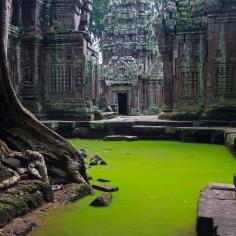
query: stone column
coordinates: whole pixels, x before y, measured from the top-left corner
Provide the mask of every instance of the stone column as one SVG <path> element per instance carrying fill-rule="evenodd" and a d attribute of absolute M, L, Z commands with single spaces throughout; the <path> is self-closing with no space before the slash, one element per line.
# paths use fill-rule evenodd
<path fill-rule="evenodd" d="M 162 21 L 158 24 L 157 31 L 159 47 L 162 57 L 163 64 L 164 86 L 164 105 L 162 109 L 162 113 L 160 114 L 159 119 L 170 119 L 172 113 L 173 107 L 173 84 L 174 74 L 173 53 L 173 35 L 166 27 L 166 22 L 162 17 Z"/>

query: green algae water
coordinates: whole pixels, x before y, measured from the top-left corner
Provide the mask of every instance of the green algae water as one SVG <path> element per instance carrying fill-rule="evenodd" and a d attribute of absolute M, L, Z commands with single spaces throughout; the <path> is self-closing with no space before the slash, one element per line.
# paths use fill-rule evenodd
<path fill-rule="evenodd" d="M 96 178 L 106 178 L 111 180 L 111 184 L 119 187 L 121 191 L 113 193 L 113 202 L 109 207 L 99 208 L 89 206 L 89 204 L 96 196 L 90 196 L 62 209 L 52 211 L 43 218 L 43 226 L 31 234 L 31 236 L 195 236 L 195 228 L 197 205 L 200 190 L 206 186 L 208 182 L 217 182 L 232 183 L 232 175 L 236 170 L 236 161 L 224 146 L 205 144 L 198 144 L 164 141 L 111 142 L 107 142 L 94 140 L 71 140 L 72 143 L 79 148 L 84 148 L 90 153 L 96 153 L 105 159 L 109 165 L 105 166 L 98 166 L 88 169 L 88 173 L 95 179 L 90 183 L 97 183 Z M 98 190 L 95 194 L 101 194 Z"/>

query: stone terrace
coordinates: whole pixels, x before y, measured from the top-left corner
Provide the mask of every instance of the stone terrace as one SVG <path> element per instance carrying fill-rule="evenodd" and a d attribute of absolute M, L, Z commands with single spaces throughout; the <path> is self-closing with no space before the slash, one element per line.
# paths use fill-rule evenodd
<path fill-rule="evenodd" d="M 174 140 L 196 142 L 226 144 L 229 149 L 236 155 L 236 121 L 179 121 L 159 120 L 157 116 L 121 116 L 110 120 L 92 121 L 43 121 L 44 124 L 51 129 L 67 138 L 98 138 L 102 139 L 109 135 L 137 136 L 139 139 L 162 140 Z"/>

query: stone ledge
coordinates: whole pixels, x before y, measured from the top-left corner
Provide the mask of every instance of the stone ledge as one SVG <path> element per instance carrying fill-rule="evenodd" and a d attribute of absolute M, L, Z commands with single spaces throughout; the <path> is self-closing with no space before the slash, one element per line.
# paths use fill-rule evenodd
<path fill-rule="evenodd" d="M 142 139 L 171 140 L 176 140 L 192 142 L 214 143 L 224 144 L 224 128 L 212 127 L 213 128 L 203 127 L 181 127 L 151 126 L 147 126 L 137 125 L 132 127 L 132 134 L 136 135 L 140 138 Z"/>
<path fill-rule="evenodd" d="M 198 122 L 178 121 L 161 121 L 152 117 L 148 119 L 133 117 L 129 117 L 121 118 L 123 117 L 109 120 L 93 121 L 81 121 L 81 122 L 73 120 L 67 121 L 60 120 L 54 121 L 42 121 L 46 126 L 63 136 L 67 138 L 97 138 L 101 139 L 107 136 L 113 135 L 130 136 L 138 136 L 139 139 L 160 140 L 175 140 L 191 142 L 206 143 L 225 144 L 236 157 L 236 128 L 231 127 L 227 127 L 227 125 L 234 125 L 232 122 L 228 123 L 224 121 L 223 122 L 205 121 Z M 212 127 L 211 124 L 218 124 L 219 126 Z"/>
<path fill-rule="evenodd" d="M 107 136 L 102 140 L 107 141 L 137 141 L 138 139 L 138 137 L 136 136 L 130 136 L 114 135 L 111 135 Z"/>
<path fill-rule="evenodd" d="M 198 202 L 197 223 L 197 236 L 211 236 L 215 235 L 219 236 L 228 235 L 232 235 L 230 236 L 236 235 L 236 206 L 235 187 L 231 185 L 220 184 L 216 183 L 210 183 L 208 187 L 201 191 L 200 197 Z"/>

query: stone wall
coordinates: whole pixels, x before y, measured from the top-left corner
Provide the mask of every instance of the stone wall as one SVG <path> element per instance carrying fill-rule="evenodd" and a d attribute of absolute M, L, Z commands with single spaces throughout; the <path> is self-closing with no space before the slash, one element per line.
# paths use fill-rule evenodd
<path fill-rule="evenodd" d="M 92 10 L 92 1 L 88 0 L 75 1 L 71 0 L 52 0 L 48 1 L 28 0 L 13 0 L 13 9 L 10 30 L 9 59 L 10 71 L 12 78 L 13 84 L 20 99 L 24 105 L 42 119 L 82 119 L 90 120 L 92 117 L 92 101 L 97 102 L 92 93 L 97 93 L 88 88 L 89 84 L 94 84 L 98 82 L 98 73 L 93 71 L 98 70 L 98 61 L 96 58 L 97 52 L 92 49 L 90 45 L 91 38 L 88 28 L 91 10 Z M 87 68 L 93 70 L 88 78 Z M 92 57 L 92 61 L 87 59 Z"/>
<path fill-rule="evenodd" d="M 166 1 L 163 13 L 159 20 L 157 31 L 159 38 L 159 46 L 162 54 L 164 66 L 165 90 L 165 103 L 164 112 L 177 112 L 174 118 L 180 118 L 182 116 L 186 118 L 197 119 L 201 118 L 208 119 L 236 119 L 236 87 L 235 83 L 236 79 L 235 65 L 236 53 L 233 42 L 236 40 L 236 1 L 208 0 L 200 0 L 196 1 L 190 0 L 180 0 L 178 1 Z"/>

